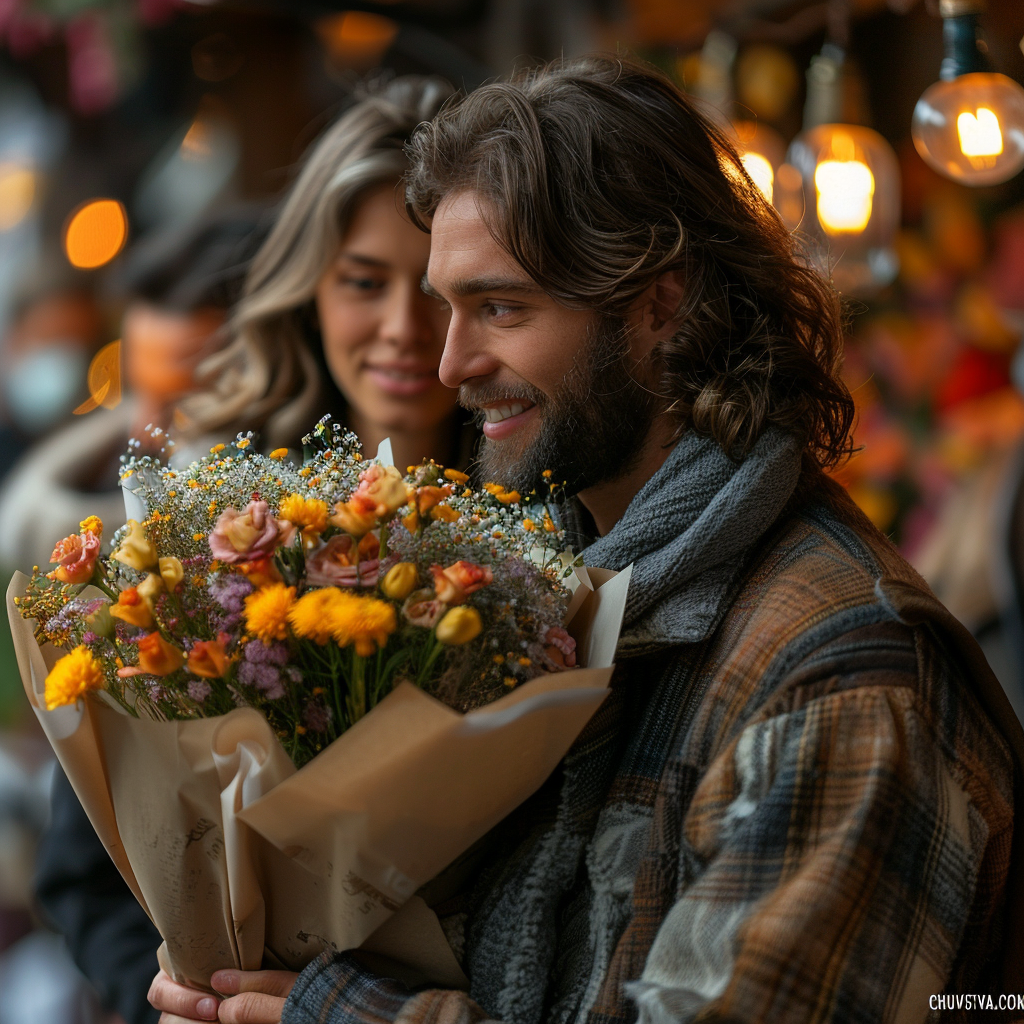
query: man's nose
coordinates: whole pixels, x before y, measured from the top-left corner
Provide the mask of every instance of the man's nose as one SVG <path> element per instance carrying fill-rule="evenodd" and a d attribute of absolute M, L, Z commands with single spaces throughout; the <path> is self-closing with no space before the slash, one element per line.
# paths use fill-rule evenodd
<path fill-rule="evenodd" d="M 442 383 L 451 388 L 456 388 L 469 379 L 487 376 L 499 368 L 499 361 L 490 354 L 471 323 L 463 316 L 456 312 L 451 316 L 439 370 L 439 376 Z"/>

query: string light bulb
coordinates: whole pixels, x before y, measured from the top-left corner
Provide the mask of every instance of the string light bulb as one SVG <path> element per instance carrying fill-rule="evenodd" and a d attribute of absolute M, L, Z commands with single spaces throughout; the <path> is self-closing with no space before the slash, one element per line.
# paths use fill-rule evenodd
<path fill-rule="evenodd" d="M 926 90 L 916 104 L 912 120 L 912 137 L 918 153 L 935 170 L 961 184 L 979 186 L 1002 183 L 1024 169 L 1024 88 L 1006 76 L 991 71 L 979 32 L 978 17 L 983 7 L 982 0 L 940 0 L 939 12 L 943 19 L 945 54 L 940 70 L 940 80 Z"/>
<path fill-rule="evenodd" d="M 843 53 L 830 43 L 813 59 L 808 74 L 808 97 L 803 130 L 791 143 L 785 162 L 777 170 L 774 202 L 786 225 L 801 232 L 840 292 L 855 295 L 867 294 L 893 281 L 899 268 L 894 245 L 900 214 L 898 161 L 890 145 L 873 129 L 843 122 L 841 84 Z"/>
<path fill-rule="evenodd" d="M 780 134 L 762 123 L 750 120 L 737 120 L 732 123 L 730 133 L 744 169 L 769 203 L 773 203 L 777 172 L 785 157 L 786 145 Z"/>

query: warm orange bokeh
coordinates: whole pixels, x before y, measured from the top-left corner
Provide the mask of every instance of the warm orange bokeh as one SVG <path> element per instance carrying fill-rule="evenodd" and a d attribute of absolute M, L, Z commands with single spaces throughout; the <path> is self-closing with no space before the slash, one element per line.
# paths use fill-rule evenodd
<path fill-rule="evenodd" d="M 65 231 L 65 252 L 70 263 L 80 269 L 95 269 L 109 262 L 121 251 L 127 238 L 128 230 L 127 216 L 123 206 L 118 201 L 107 199 L 97 199 L 84 204 L 70 218 Z"/>

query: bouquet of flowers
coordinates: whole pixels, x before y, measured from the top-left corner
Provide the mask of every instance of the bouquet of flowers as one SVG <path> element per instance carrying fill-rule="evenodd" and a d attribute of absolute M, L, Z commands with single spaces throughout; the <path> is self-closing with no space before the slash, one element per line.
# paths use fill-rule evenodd
<path fill-rule="evenodd" d="M 11 617 L 26 691 L 100 836 L 165 939 L 162 960 L 173 977 L 201 986 L 218 967 L 280 965 L 298 970 L 325 948 L 351 948 L 378 934 L 377 948 L 450 985 L 460 978 L 434 917 L 412 895 L 538 787 L 562 757 L 605 694 L 628 578 L 570 567 L 550 512 L 493 483 L 475 491 L 465 475 L 429 462 L 402 472 L 380 461 L 364 462 L 355 436 L 323 421 L 306 441 L 311 457 L 294 467 L 283 450 L 260 456 L 246 434 L 181 471 L 148 459 L 125 458 L 122 481 L 141 511 L 113 534 L 110 556 L 101 554 L 104 525 L 92 516 L 53 550 L 54 570 L 12 583 Z M 563 584 L 567 573 L 584 583 L 573 593 Z"/>

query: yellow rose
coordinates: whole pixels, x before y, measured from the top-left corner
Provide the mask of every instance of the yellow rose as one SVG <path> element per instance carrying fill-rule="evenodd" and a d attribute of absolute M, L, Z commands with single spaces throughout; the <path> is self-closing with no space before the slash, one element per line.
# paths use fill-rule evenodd
<path fill-rule="evenodd" d="M 365 511 L 353 506 L 352 502 L 337 504 L 331 522 L 353 537 L 362 537 L 377 526 L 378 521 L 374 510 Z"/>
<path fill-rule="evenodd" d="M 167 556 L 158 558 L 158 564 L 160 576 L 168 591 L 173 591 L 182 580 L 184 576 L 184 569 L 179 559 L 173 556 Z"/>
<path fill-rule="evenodd" d="M 361 473 L 359 485 L 353 495 L 354 499 L 370 502 L 374 505 L 377 515 L 382 518 L 395 512 L 410 501 L 409 489 L 397 467 L 373 465 Z"/>
<path fill-rule="evenodd" d="M 417 586 L 418 578 L 417 568 L 413 563 L 401 562 L 392 567 L 385 576 L 381 584 L 381 589 L 388 598 L 398 601 L 404 601 Z"/>
<path fill-rule="evenodd" d="M 479 614 L 474 608 L 466 606 L 457 606 L 449 610 L 436 625 L 436 637 L 442 643 L 453 646 L 462 645 L 469 642 L 478 636 L 483 629 L 483 625 Z"/>
<path fill-rule="evenodd" d="M 145 528 L 134 519 L 129 519 L 127 524 L 129 528 L 118 549 L 112 557 L 126 565 L 140 571 L 145 571 L 157 568 L 158 562 L 156 549 L 146 536 Z"/>

